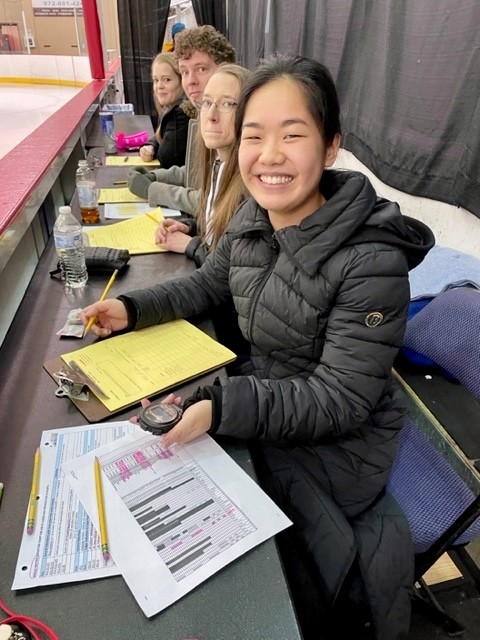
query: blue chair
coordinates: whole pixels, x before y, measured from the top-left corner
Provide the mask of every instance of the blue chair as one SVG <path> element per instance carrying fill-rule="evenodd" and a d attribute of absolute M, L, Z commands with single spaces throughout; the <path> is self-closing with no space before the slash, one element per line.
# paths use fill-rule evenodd
<path fill-rule="evenodd" d="M 430 617 L 442 625 L 449 635 L 460 635 L 465 629 L 455 620 L 448 616 L 427 586 L 422 576 L 447 549 L 457 549 L 471 541 L 480 534 L 480 497 L 476 496 L 453 468 L 448 458 L 433 445 L 419 427 L 421 422 L 434 420 L 418 396 L 414 401 L 418 425 L 410 415 L 400 433 L 398 451 L 389 481 L 388 489 L 403 509 L 411 528 L 415 553 L 415 583 L 421 586 L 414 591 L 414 601 L 422 603 L 422 610 L 431 612 Z M 480 400 L 480 292 L 465 287 L 448 290 L 435 298 L 408 322 L 404 343 L 407 349 L 431 360 L 451 378 L 461 383 L 476 400 Z"/>

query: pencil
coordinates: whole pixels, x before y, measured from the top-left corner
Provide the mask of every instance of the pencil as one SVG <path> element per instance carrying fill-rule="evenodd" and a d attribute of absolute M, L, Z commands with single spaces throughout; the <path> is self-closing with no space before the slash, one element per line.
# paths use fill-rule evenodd
<path fill-rule="evenodd" d="M 118 273 L 118 269 L 115 269 L 106 286 L 99 300 L 100 301 L 104 300 L 108 294 L 111 288 Z M 96 316 L 92 316 L 89 320 L 86 326 L 85 333 L 86 334 L 89 332 L 95 321 Z"/>
<path fill-rule="evenodd" d="M 151 213 L 146 213 L 145 215 L 150 219 L 156 223 L 157 225 L 159 222 L 156 218 L 152 213 Z"/>
<path fill-rule="evenodd" d="M 113 181 L 113 185 L 127 185 L 128 183 L 128 181 L 126 180 L 116 180 L 118 181 Z"/>
<path fill-rule="evenodd" d="M 34 465 L 31 489 L 27 523 L 27 534 L 33 534 L 35 523 L 39 477 L 40 471 L 41 455 L 40 448 L 37 448 L 34 459 Z"/>
<path fill-rule="evenodd" d="M 97 457 L 95 457 L 94 466 L 97 503 L 99 517 L 101 552 L 106 563 L 110 558 L 105 515 L 103 494 L 101 476 L 101 470 L 99 461 Z"/>

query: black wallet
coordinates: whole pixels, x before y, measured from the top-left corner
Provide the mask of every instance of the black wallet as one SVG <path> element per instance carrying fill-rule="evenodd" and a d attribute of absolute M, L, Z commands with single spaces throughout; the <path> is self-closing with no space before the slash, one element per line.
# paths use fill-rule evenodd
<path fill-rule="evenodd" d="M 126 267 L 130 259 L 130 252 L 126 249 L 116 249 L 105 247 L 85 247 L 85 254 L 87 270 L 90 273 L 99 273 L 110 272 L 116 269 L 120 271 Z"/>
<path fill-rule="evenodd" d="M 87 271 L 92 274 L 98 274 L 109 273 L 117 269 L 120 271 L 126 267 L 130 259 L 130 252 L 126 249 L 117 249 L 106 247 L 87 247 L 85 249 L 85 258 Z M 50 276 L 54 277 L 60 274 L 60 267 L 57 263 L 57 268 L 50 272 Z"/>

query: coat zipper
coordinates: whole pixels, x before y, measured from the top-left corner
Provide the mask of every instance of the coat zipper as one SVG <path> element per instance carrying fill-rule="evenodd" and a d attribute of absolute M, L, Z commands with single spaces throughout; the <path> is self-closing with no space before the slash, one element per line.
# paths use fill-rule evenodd
<path fill-rule="evenodd" d="M 251 310 L 248 329 L 248 334 L 252 343 L 253 343 L 253 323 L 256 309 L 258 302 L 259 297 L 265 285 L 267 280 L 272 272 L 275 266 L 280 248 L 279 244 L 274 233 L 272 236 L 271 245 L 273 257 L 269 268 L 267 272 L 265 273 L 255 296 Z"/>

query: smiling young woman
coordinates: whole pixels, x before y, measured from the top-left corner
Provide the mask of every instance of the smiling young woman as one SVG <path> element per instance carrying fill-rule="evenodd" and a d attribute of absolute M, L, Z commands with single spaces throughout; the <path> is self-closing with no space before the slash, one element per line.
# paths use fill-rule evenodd
<path fill-rule="evenodd" d="M 261 483 L 294 524 L 278 537 L 306 640 L 336 636 L 342 622 L 353 622 L 349 637 L 360 637 L 365 628 L 355 616 L 357 595 L 376 638 L 400 639 L 408 631 L 413 552 L 408 525 L 397 504 L 385 492 L 403 419 L 401 395 L 390 372 L 404 334 L 409 298 L 408 270 L 417 265 L 435 242 L 426 225 L 402 215 L 397 204 L 380 199 L 364 174 L 331 169 L 340 141 L 339 103 L 331 75 L 321 63 L 301 57 L 276 57 L 257 69 L 241 94 L 235 112 L 236 143 L 224 168 L 224 184 L 237 164 L 252 196 L 241 205 L 203 265 L 190 276 L 92 305 L 84 310 L 84 319 L 98 318 L 91 331 L 103 337 L 113 330 L 137 329 L 174 318 L 194 316 L 233 300 L 241 333 L 251 346 L 251 372 L 217 380 L 215 385 L 202 387 L 185 404 L 182 419 L 164 437 L 163 446 L 187 442 L 204 432 L 249 440 Z"/>

